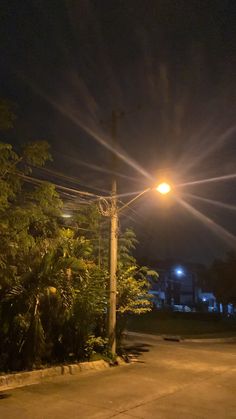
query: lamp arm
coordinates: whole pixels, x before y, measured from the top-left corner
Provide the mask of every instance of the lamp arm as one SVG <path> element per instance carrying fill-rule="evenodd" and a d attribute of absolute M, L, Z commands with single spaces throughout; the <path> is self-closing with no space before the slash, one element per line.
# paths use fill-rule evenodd
<path fill-rule="evenodd" d="M 152 189 L 150 187 L 146 189 L 140 193 L 132 199 L 127 203 L 123 205 L 123 206 L 118 209 L 118 212 L 120 212 L 125 208 L 135 201 L 139 198 L 146 193 Z"/>

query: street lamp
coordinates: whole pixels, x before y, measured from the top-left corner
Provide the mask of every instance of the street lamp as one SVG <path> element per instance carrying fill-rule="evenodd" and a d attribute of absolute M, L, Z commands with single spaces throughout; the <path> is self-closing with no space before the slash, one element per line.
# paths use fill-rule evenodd
<path fill-rule="evenodd" d="M 116 184 L 112 191 L 110 208 L 105 210 L 100 207 L 101 212 L 105 215 L 110 217 L 110 273 L 109 296 L 108 328 L 109 344 L 111 352 L 114 354 L 116 353 L 116 304 L 117 282 L 116 274 L 117 272 L 117 264 L 118 242 L 118 216 L 120 211 L 121 211 L 139 198 L 153 188 L 147 188 L 121 207 L 119 209 L 117 205 L 116 190 Z M 168 194 L 171 190 L 171 186 L 166 182 L 162 182 L 155 188 L 160 194 L 164 195 Z"/>
<path fill-rule="evenodd" d="M 159 184 L 156 188 L 156 189 L 160 194 L 164 195 L 168 194 L 171 190 L 171 186 L 167 183 L 165 182 L 163 182 Z"/>

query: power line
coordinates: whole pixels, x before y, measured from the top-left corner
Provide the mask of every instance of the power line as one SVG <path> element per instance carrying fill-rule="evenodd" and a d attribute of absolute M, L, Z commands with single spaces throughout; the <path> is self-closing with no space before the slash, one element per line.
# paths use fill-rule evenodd
<path fill-rule="evenodd" d="M 43 167 L 38 167 L 32 166 L 38 170 L 40 170 L 47 173 L 52 174 L 52 176 L 61 178 L 71 182 L 78 185 L 83 186 L 90 189 L 96 190 L 100 192 L 107 193 L 108 191 L 97 187 L 88 185 L 82 182 L 77 178 L 71 176 L 65 175 L 65 174 L 52 169 L 50 169 Z"/>
<path fill-rule="evenodd" d="M 93 197 L 97 199 L 99 199 L 103 196 L 89 192 L 83 191 L 76 189 L 63 186 L 50 181 L 39 179 L 31 176 L 25 175 L 18 175 L 27 181 L 32 183 L 36 183 L 43 184 L 46 182 L 48 182 L 52 184 L 57 188 L 62 190 L 71 192 L 75 194 L 84 196 Z"/>

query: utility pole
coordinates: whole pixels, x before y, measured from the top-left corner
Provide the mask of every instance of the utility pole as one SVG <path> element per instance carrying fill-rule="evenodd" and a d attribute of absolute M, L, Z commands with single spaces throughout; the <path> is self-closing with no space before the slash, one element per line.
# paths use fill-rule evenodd
<path fill-rule="evenodd" d="M 117 260 L 118 238 L 118 222 L 117 193 L 117 184 L 116 180 L 115 175 L 113 175 L 111 189 L 111 204 L 110 227 L 110 272 L 109 295 L 109 303 L 108 326 L 109 346 L 112 354 L 116 354 L 116 304 L 117 282 Z M 117 126 L 117 119 L 118 115 L 116 111 L 112 110 L 112 137 L 113 147 L 116 148 Z M 115 173 L 115 171 L 117 158 L 115 152 L 113 155 L 113 169 Z"/>
<path fill-rule="evenodd" d="M 112 110 L 111 127 L 111 132 L 112 144 L 114 151 L 112 159 L 112 168 L 114 173 L 112 178 L 111 193 L 110 220 L 110 269 L 109 296 L 108 319 L 108 329 L 109 347 L 112 354 L 116 354 L 116 306 L 117 284 L 117 264 L 118 242 L 118 217 L 117 194 L 117 183 L 116 179 L 115 174 L 117 167 L 117 156 L 115 152 L 117 144 L 117 120 L 125 115 L 124 112 L 120 111 Z M 142 192 L 138 197 L 144 193 Z"/>

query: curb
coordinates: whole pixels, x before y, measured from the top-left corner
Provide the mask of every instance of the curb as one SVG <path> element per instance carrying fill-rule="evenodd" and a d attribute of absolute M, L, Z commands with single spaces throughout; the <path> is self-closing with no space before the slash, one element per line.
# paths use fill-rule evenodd
<path fill-rule="evenodd" d="M 183 338 L 180 340 L 184 342 L 201 343 L 236 343 L 236 337 L 230 337 L 226 338 L 192 338 L 194 339 L 188 338 Z"/>
<path fill-rule="evenodd" d="M 125 331 L 123 335 L 124 340 L 125 338 L 126 340 L 127 336 L 140 337 L 146 338 L 146 337 L 150 339 L 154 339 L 156 341 L 161 341 L 163 340 L 163 336 L 162 335 L 158 335 L 143 333 L 129 331 Z"/>
<path fill-rule="evenodd" d="M 126 331 L 124 337 L 131 336 L 152 339 L 156 341 L 168 341 L 188 343 L 236 343 L 236 337 L 214 338 L 185 338 L 181 336 L 165 335 L 158 335 L 142 333 Z"/>
<path fill-rule="evenodd" d="M 102 370 L 106 368 L 110 368 L 110 364 L 102 359 L 97 361 L 85 362 L 52 367 L 47 368 L 38 370 L 23 372 L 8 374 L 4 375 L 0 375 L 0 391 L 5 391 L 11 389 L 22 387 L 34 384 L 38 384 L 42 382 L 46 379 L 60 376 L 69 375 L 76 375 L 82 373 L 83 371 L 96 370 Z M 121 365 L 125 364 L 125 361 L 118 357 L 117 361 L 117 365 Z"/>
<path fill-rule="evenodd" d="M 124 333 L 124 338 L 126 338 L 129 336 L 131 336 L 141 338 L 146 338 L 151 339 L 155 341 L 163 341 L 163 340 L 167 341 L 171 341 L 178 342 L 183 341 L 182 337 L 181 336 L 165 335 L 158 335 L 143 333 L 126 331 L 125 335 Z"/>

